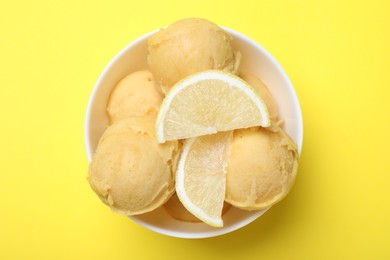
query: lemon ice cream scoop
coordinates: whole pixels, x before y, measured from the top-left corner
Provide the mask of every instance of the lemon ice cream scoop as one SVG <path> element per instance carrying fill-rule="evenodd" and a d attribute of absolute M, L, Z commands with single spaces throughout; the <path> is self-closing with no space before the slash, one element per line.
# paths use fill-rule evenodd
<path fill-rule="evenodd" d="M 237 207 L 248 210 L 257 210 L 266 208 L 278 202 L 285 197 L 291 188 L 295 180 L 298 166 L 298 157 L 297 146 L 287 134 L 277 126 L 273 126 L 271 130 L 260 127 L 256 127 L 245 129 L 235 130 L 228 163 L 228 167 L 226 183 L 226 196 L 224 200 Z"/>
<path fill-rule="evenodd" d="M 132 116 L 138 116 L 153 115 L 157 114 L 159 108 L 164 97 L 159 86 L 156 83 L 151 72 L 146 70 L 137 71 L 130 74 L 117 83 L 110 96 L 107 106 L 107 113 L 111 124 L 125 118 Z"/>
<path fill-rule="evenodd" d="M 179 149 L 177 141 L 168 142 L 162 145 L 157 143 L 154 133 L 154 129 L 155 117 L 129 117 L 113 124 L 106 130 L 100 140 L 89 167 L 89 173 L 88 180 L 92 188 L 102 201 L 110 207 L 115 212 L 126 215 L 135 215 L 145 213 L 153 210 L 165 203 L 174 192 L 174 169 L 178 159 Z"/>
<path fill-rule="evenodd" d="M 233 49 L 232 44 L 232 37 L 217 25 L 207 20 L 198 18 L 189 18 L 175 22 L 166 28 L 162 29 L 153 35 L 148 40 L 148 62 L 157 82 L 161 83 L 165 93 L 178 81 L 194 73 L 210 69 L 221 70 L 236 74 L 238 73 L 239 66 L 241 58 L 241 54 Z"/>
<path fill-rule="evenodd" d="M 266 84 L 259 78 L 253 74 L 249 72 L 245 71 L 241 71 L 239 76 L 255 89 L 257 93 L 263 100 L 267 106 L 269 114 L 271 121 L 275 122 L 275 124 L 278 120 L 279 114 L 277 105 L 275 100 L 272 94 Z"/>

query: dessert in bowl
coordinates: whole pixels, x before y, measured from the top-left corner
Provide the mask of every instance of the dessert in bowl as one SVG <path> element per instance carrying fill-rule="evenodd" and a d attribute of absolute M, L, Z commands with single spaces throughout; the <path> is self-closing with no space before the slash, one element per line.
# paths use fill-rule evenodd
<path fill-rule="evenodd" d="M 292 84 L 286 73 L 272 55 L 259 44 L 245 35 L 231 29 L 223 27 L 221 28 L 233 37 L 232 43 L 233 49 L 239 51 L 241 56 L 240 71 L 254 75 L 267 85 L 277 105 L 278 118 L 283 120 L 283 129 L 297 145 L 299 154 L 301 150 L 303 138 L 303 124 L 300 106 L 296 93 Z M 108 127 L 111 120 L 107 110 L 111 94 L 117 84 L 131 73 L 150 69 L 147 58 L 148 54 L 148 39 L 158 31 L 153 31 L 139 38 L 124 49 L 112 60 L 102 73 L 93 90 L 88 106 L 85 127 L 85 141 L 88 158 L 91 161 L 101 138 Z M 161 206 L 147 213 L 129 216 L 132 220 L 149 229 L 170 236 L 186 238 L 202 238 L 216 236 L 231 232 L 247 225 L 265 213 L 270 207 L 259 210 L 246 210 L 231 206 L 223 215 L 224 227 L 216 228 L 201 222 L 183 221 L 172 216 L 165 207 Z M 168 91 L 166 87 L 162 87 L 163 92 Z M 231 65 L 234 71 L 235 65 Z"/>

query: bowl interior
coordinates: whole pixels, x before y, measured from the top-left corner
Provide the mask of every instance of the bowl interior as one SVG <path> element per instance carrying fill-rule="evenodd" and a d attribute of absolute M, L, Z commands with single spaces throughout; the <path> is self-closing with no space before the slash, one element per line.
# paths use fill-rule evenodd
<path fill-rule="evenodd" d="M 228 28 L 223 28 L 234 37 L 233 46 L 242 53 L 241 69 L 254 73 L 266 83 L 277 102 L 280 116 L 285 122 L 284 129 L 298 145 L 300 154 L 303 140 L 303 125 L 300 105 L 294 88 L 286 73 L 277 61 L 260 45 L 248 37 Z M 147 52 L 147 39 L 155 31 L 141 37 L 121 51 L 110 63 L 102 73 L 96 84 L 89 101 L 85 125 L 85 140 L 88 159 L 90 160 L 97 146 L 99 139 L 108 125 L 108 119 L 106 113 L 106 106 L 110 93 L 117 82 L 130 73 L 139 70 L 148 68 L 146 60 Z M 259 211 L 245 211 L 233 207 L 224 214 L 224 227 L 216 229 L 202 223 L 196 223 L 182 222 L 170 217 L 164 209 L 160 208 L 152 212 L 138 216 L 131 216 L 130 218 L 143 226 L 162 234 L 176 237 L 193 238 L 202 238 L 216 236 L 231 232 L 248 224 L 263 214 L 267 209 Z"/>

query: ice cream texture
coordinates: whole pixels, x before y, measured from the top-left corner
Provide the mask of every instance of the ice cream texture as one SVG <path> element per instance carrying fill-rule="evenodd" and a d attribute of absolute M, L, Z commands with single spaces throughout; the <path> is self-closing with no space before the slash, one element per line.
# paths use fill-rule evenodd
<path fill-rule="evenodd" d="M 187 18 L 176 22 L 152 35 L 148 40 L 148 62 L 152 72 L 157 82 L 161 83 L 164 92 L 166 92 L 178 81 L 194 73 L 210 69 L 221 70 L 236 74 L 238 74 L 241 57 L 241 53 L 233 49 L 231 36 L 217 25 L 207 20 L 198 18 Z"/>
<path fill-rule="evenodd" d="M 224 200 L 239 208 L 249 210 L 257 210 L 269 207 L 283 199 L 291 188 L 296 178 L 298 163 L 298 157 L 297 146 L 291 139 L 282 129 L 275 125 L 270 129 L 258 127 L 236 130 L 234 132 L 228 165 L 226 185 L 226 196 Z"/>
<path fill-rule="evenodd" d="M 154 131 L 154 127 L 155 117 L 130 117 L 115 123 L 107 128 L 100 140 L 89 167 L 89 173 L 88 180 L 92 188 L 102 201 L 109 206 L 115 212 L 126 215 L 135 215 L 145 213 L 151 211 L 164 204 L 171 196 L 174 192 L 174 175 L 175 165 L 178 159 L 178 141 L 168 142 L 161 145 L 156 142 Z"/>
<path fill-rule="evenodd" d="M 156 115 L 160 105 L 164 97 L 159 87 L 156 83 L 151 72 L 147 70 L 142 70 L 131 73 L 119 81 L 111 93 L 107 106 L 107 113 L 111 124 L 127 117 L 135 116 Z"/>

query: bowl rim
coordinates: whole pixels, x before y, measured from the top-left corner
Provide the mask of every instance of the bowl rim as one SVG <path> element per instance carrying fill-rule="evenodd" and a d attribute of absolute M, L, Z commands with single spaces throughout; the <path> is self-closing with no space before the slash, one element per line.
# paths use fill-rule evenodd
<path fill-rule="evenodd" d="M 297 111 L 296 123 L 298 131 L 297 136 L 298 154 L 301 156 L 303 141 L 304 129 L 302 111 L 298 96 L 290 78 L 279 62 L 273 57 L 271 53 L 260 44 L 248 36 L 233 29 L 223 26 L 219 26 L 222 28 L 235 38 L 237 38 L 253 46 L 261 52 L 272 64 L 283 78 L 292 97 L 295 110 Z M 131 220 L 144 227 L 155 232 L 172 237 L 192 239 L 209 238 L 223 235 L 237 230 L 248 225 L 257 219 L 271 208 L 272 206 L 265 209 L 261 210 L 241 221 L 229 227 L 196 233 L 192 233 L 169 230 L 152 225 L 143 221 L 135 216 L 128 216 Z M 108 63 L 100 75 L 94 86 L 88 101 L 84 126 L 84 139 L 88 161 L 91 161 L 93 153 L 89 136 L 91 129 L 90 125 L 94 101 L 99 90 L 99 87 L 106 75 L 118 61 L 122 55 L 138 44 L 144 41 L 160 29 L 156 29 L 139 37 L 127 45 Z"/>
<path fill-rule="evenodd" d="M 179 231 L 174 231 L 165 229 L 146 223 L 139 219 L 134 216 L 126 216 L 141 226 L 158 233 L 172 237 L 190 239 L 199 239 L 215 237 L 230 233 L 246 226 L 251 223 L 257 219 L 271 208 L 272 206 L 258 211 L 254 214 L 239 222 L 234 225 L 224 228 L 215 228 L 215 230 L 196 233 L 183 232 Z M 204 224 L 202 223 L 194 223 L 197 224 Z"/>

